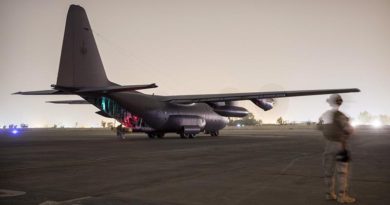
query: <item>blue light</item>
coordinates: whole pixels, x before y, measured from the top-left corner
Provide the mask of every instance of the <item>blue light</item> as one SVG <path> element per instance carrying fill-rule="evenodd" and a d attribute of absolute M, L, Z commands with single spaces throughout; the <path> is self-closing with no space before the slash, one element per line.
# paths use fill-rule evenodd
<path fill-rule="evenodd" d="M 14 129 L 13 131 L 12 129 L 12 134 L 15 134 L 15 136 L 18 132 L 18 130 Z"/>

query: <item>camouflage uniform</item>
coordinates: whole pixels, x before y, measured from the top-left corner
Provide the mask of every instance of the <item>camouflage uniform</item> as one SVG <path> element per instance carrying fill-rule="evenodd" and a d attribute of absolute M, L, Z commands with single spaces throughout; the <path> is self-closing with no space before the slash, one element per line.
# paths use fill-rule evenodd
<path fill-rule="evenodd" d="M 356 199 L 348 195 L 348 185 L 349 171 L 350 163 L 349 165 L 350 158 L 346 143 L 353 130 L 349 123 L 349 119 L 343 113 L 338 110 L 338 107 L 334 107 L 333 109 L 326 112 L 321 116 L 319 126 L 320 129 L 323 133 L 326 139 L 325 149 L 323 155 L 323 163 L 325 182 L 327 189 L 326 199 L 331 200 L 336 200 L 341 203 L 352 203 L 356 201 Z"/>

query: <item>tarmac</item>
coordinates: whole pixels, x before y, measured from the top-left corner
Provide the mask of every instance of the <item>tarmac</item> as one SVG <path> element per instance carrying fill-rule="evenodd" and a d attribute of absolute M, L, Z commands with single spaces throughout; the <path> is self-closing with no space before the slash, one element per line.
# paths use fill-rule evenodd
<path fill-rule="evenodd" d="M 322 159 L 324 140 L 320 132 L 311 127 L 269 126 L 255 128 L 232 128 L 224 129 L 219 137 L 201 135 L 194 139 L 181 139 L 176 135 L 169 135 L 162 139 L 149 139 L 143 134 L 131 133 L 127 139 L 122 141 L 115 139 L 115 133 L 102 129 L 28 129 L 14 135 L 2 130 L 0 134 L 0 204 L 73 205 L 101 204 L 176 205 L 184 204 L 193 205 L 215 204 L 232 205 L 265 204 L 297 205 L 308 204 L 338 204 L 334 201 L 326 201 L 324 197 L 325 187 L 323 182 Z M 359 127 L 351 140 L 352 160 L 351 183 L 351 194 L 357 197 L 357 204 L 390 204 L 390 127 L 381 128 Z"/>

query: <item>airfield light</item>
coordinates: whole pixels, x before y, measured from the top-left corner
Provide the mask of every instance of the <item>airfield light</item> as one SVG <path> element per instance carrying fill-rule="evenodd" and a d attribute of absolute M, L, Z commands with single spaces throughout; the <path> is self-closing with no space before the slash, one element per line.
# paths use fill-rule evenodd
<path fill-rule="evenodd" d="M 372 122 L 372 126 L 375 128 L 378 128 L 382 126 L 382 123 L 378 120 L 376 120 Z"/>
<path fill-rule="evenodd" d="M 18 130 L 16 129 L 14 129 L 10 132 L 13 132 L 11 133 L 15 135 L 18 134 Z"/>
<path fill-rule="evenodd" d="M 354 128 L 355 127 L 359 125 L 360 123 L 359 122 L 355 120 L 356 121 L 352 121 L 351 124 Z"/>

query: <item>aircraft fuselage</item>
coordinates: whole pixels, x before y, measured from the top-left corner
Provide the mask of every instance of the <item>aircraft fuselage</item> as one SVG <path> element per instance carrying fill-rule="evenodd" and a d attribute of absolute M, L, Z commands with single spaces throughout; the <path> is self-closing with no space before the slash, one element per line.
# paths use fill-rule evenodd
<path fill-rule="evenodd" d="M 114 118 L 120 122 L 125 126 L 145 132 L 156 132 L 165 133 L 170 132 L 181 133 L 185 132 L 194 134 L 205 131 L 209 133 L 218 131 L 226 126 L 228 119 L 214 112 L 212 107 L 205 103 L 178 104 L 163 101 L 163 96 L 149 95 L 137 92 L 120 92 L 91 98 L 83 97 L 86 99 L 110 117 Z M 141 128 L 130 121 L 133 121 L 143 120 L 143 128 Z"/>

